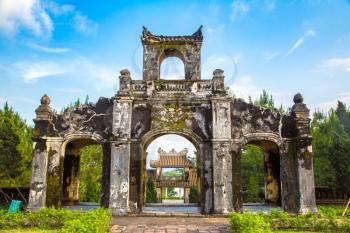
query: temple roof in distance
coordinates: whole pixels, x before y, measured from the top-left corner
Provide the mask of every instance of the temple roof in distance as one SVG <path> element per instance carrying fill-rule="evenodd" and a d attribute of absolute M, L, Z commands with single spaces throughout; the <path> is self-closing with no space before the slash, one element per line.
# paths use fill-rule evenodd
<path fill-rule="evenodd" d="M 180 152 L 176 152 L 174 148 L 168 152 L 164 151 L 163 149 L 159 148 L 158 151 L 158 159 L 156 160 L 150 160 L 150 166 L 153 168 L 159 167 L 174 168 L 183 168 L 185 167 L 192 168 L 195 166 L 193 162 L 192 161 L 188 159 L 187 155 L 188 151 L 186 148 Z"/>

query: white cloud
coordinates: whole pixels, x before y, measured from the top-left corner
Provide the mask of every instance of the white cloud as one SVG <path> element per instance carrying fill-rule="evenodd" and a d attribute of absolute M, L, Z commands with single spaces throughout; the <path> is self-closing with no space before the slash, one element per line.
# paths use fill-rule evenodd
<path fill-rule="evenodd" d="M 59 5 L 56 3 L 52 1 L 45 1 L 47 2 L 43 2 L 43 4 L 52 14 L 56 16 L 65 15 L 70 13 L 74 13 L 75 9 L 75 6 L 67 4 Z"/>
<path fill-rule="evenodd" d="M 350 57 L 347 58 L 331 58 L 327 60 L 323 61 L 322 66 L 322 67 L 327 68 L 331 68 L 338 69 L 336 68 L 350 72 Z"/>
<path fill-rule="evenodd" d="M 42 78 L 51 77 L 55 76 L 60 78 L 71 77 L 79 78 L 84 79 L 81 81 L 89 81 L 98 91 L 111 88 L 115 86 L 117 79 L 116 71 L 108 66 L 94 62 L 84 57 L 75 57 L 67 59 L 54 61 L 19 62 L 14 64 L 15 69 L 17 69 L 20 73 L 20 75 L 26 83 L 32 83 L 37 81 Z"/>
<path fill-rule="evenodd" d="M 62 53 L 66 53 L 70 51 L 70 49 L 68 48 L 56 48 L 43 46 L 33 43 L 27 43 L 29 44 L 25 44 L 29 47 L 36 50 L 47 53 L 58 53 L 56 54 Z"/>
<path fill-rule="evenodd" d="M 80 12 L 76 12 L 72 22 L 73 28 L 74 28 L 79 32 L 89 35 L 96 33 L 98 28 L 98 24 L 95 22 L 91 20 L 85 15 L 81 14 Z"/>
<path fill-rule="evenodd" d="M 246 1 L 240 0 L 234 0 L 231 5 L 232 9 L 232 11 L 230 17 L 230 18 L 232 22 L 236 21 L 237 18 L 245 15 L 249 12 L 251 7 Z"/>
<path fill-rule="evenodd" d="M 220 69 L 224 70 L 225 79 L 225 83 L 228 85 L 234 81 L 236 77 L 238 70 L 237 62 L 238 63 L 241 56 L 240 54 L 236 54 L 232 56 L 223 54 L 216 54 L 218 55 L 213 55 L 208 57 L 207 59 L 203 61 L 202 68 L 202 79 L 211 79 L 213 75 L 213 71 L 216 69 Z"/>
<path fill-rule="evenodd" d="M 14 37 L 21 30 L 29 31 L 38 37 L 50 38 L 54 29 L 53 18 L 49 16 L 58 17 L 66 14 L 71 19 L 72 27 L 79 32 L 86 34 L 92 34 L 96 32 L 98 27 L 98 24 L 76 9 L 75 6 L 66 4 L 61 5 L 49 0 L 0 0 L 0 29 L 8 38 Z"/>
<path fill-rule="evenodd" d="M 33 63 L 25 62 L 16 63 L 14 67 L 18 68 L 24 81 L 28 83 L 33 82 L 41 78 L 53 76 L 58 75 L 64 73 L 64 71 L 60 65 L 53 62 L 47 61 L 42 62 Z"/>
<path fill-rule="evenodd" d="M 253 10 L 261 10 L 269 12 L 273 11 L 275 9 L 276 1 L 277 0 L 263 0 L 265 1 L 259 0 L 253 0 L 249 1 L 241 0 L 233 0 L 233 1 L 231 5 L 232 10 L 230 16 L 230 20 L 233 22 L 240 18 L 241 17 L 243 17 Z"/>
<path fill-rule="evenodd" d="M 289 56 L 290 55 L 295 52 L 295 50 L 301 46 L 304 42 L 306 38 L 311 37 L 312 37 L 316 36 L 316 32 L 312 30 L 308 30 L 305 34 L 305 35 L 297 39 L 297 40 L 289 50 L 286 54 L 285 57 Z"/>
<path fill-rule="evenodd" d="M 39 0 L 0 0 L 0 28 L 8 37 L 12 37 L 17 34 L 20 29 L 24 29 L 32 32 L 37 36 L 41 36 L 50 37 L 53 30 L 53 25 L 52 21 L 47 12 L 42 6 Z"/>
<path fill-rule="evenodd" d="M 337 98 L 328 101 L 322 102 L 317 106 L 318 110 L 323 110 L 321 111 L 327 112 L 332 108 L 336 108 L 338 100 L 343 102 L 350 106 L 350 92 L 348 93 L 341 93 L 337 95 Z"/>
<path fill-rule="evenodd" d="M 251 77 L 251 76 L 246 75 L 239 78 L 231 85 L 230 84 L 230 89 L 232 90 L 236 97 L 246 99 L 244 100 L 248 100 L 250 95 L 251 98 L 252 97 L 253 100 L 258 98 L 262 91 L 262 89 L 256 86 L 253 81 Z"/>
<path fill-rule="evenodd" d="M 278 51 L 264 51 L 263 54 L 265 60 L 269 61 L 275 58 L 280 55 L 280 52 Z"/>

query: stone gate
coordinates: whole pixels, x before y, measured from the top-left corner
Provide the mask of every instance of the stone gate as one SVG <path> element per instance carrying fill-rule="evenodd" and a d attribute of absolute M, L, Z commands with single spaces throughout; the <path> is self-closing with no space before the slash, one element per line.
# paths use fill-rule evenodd
<path fill-rule="evenodd" d="M 101 206 L 110 207 L 114 215 L 124 215 L 138 207 L 136 211 L 142 211 L 145 193 L 146 148 L 155 138 L 169 133 L 183 136 L 193 143 L 198 153 L 198 177 L 200 181 L 201 209 L 203 214 L 220 214 L 235 210 L 242 211 L 241 156 L 242 146 L 249 143 L 262 147 L 265 153 L 266 175 L 266 202 L 271 203 L 279 203 L 285 211 L 297 213 L 316 211 L 315 202 L 312 153 L 309 129 L 309 110 L 304 103 L 301 94 L 294 95 L 294 104 L 288 114 L 284 115 L 271 109 L 266 109 L 247 103 L 241 99 L 233 99 L 226 94 L 224 71 L 219 69 L 214 70 L 212 79 L 201 79 L 201 58 L 200 54 L 203 37 L 201 27 L 192 36 L 156 36 L 144 28 L 141 38 L 144 51 L 143 66 L 143 80 L 133 80 L 128 70 L 121 70 L 119 78 L 119 91 L 111 98 L 102 97 L 95 103 L 65 110 L 62 114 L 55 114 L 50 107 L 50 98 L 46 95 L 41 98 L 41 105 L 36 109 L 35 127 L 33 139 L 33 155 L 30 193 L 28 209 L 33 210 L 47 206 L 61 207 L 62 203 L 79 201 L 79 155 L 81 147 L 91 144 L 101 144 L 103 149 L 103 160 Z M 165 58 L 174 56 L 178 57 L 185 64 L 185 80 L 163 80 L 160 76 L 160 65 Z"/>

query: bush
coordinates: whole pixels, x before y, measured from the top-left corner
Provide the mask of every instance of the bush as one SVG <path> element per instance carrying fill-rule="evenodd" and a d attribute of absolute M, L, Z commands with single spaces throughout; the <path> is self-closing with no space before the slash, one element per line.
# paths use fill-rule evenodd
<path fill-rule="evenodd" d="M 69 220 L 65 222 L 62 228 L 62 232 L 65 233 L 73 233 L 77 232 L 82 233 L 90 233 L 88 232 L 101 233 L 108 232 L 109 230 L 109 222 L 111 217 L 111 213 L 110 210 L 103 209 L 98 209 L 93 211 L 89 211 L 83 214 L 82 214 L 77 218 Z"/>
<path fill-rule="evenodd" d="M 334 208 L 334 207 L 327 206 L 318 209 L 322 209 L 319 214 L 314 213 L 310 213 L 303 215 L 293 215 L 282 211 L 272 210 L 269 214 L 257 213 L 259 214 L 246 213 L 242 214 L 238 213 L 230 213 L 230 221 L 233 232 L 269 232 L 270 229 L 275 230 L 289 230 L 298 232 L 303 231 L 311 232 L 315 231 L 320 232 L 350 232 L 350 217 L 341 217 L 341 212 L 339 207 Z"/>
<path fill-rule="evenodd" d="M 62 209 L 47 208 L 43 208 L 36 212 L 30 212 L 26 213 L 20 212 L 12 213 L 8 213 L 4 210 L 0 210 L 0 229 L 32 228 L 46 229 L 60 229 L 64 232 L 90 232 L 99 233 L 108 232 L 109 228 L 109 222 L 111 217 L 111 213 L 109 209 L 105 209 L 101 208 L 95 210 L 91 210 L 87 212 L 79 211 L 73 211 Z"/>
<path fill-rule="evenodd" d="M 243 214 L 237 213 L 233 212 L 235 213 L 231 213 L 229 217 L 232 229 L 232 232 L 237 233 L 267 233 L 271 231 L 269 223 L 265 221 L 264 217 L 260 214 L 244 213 Z"/>

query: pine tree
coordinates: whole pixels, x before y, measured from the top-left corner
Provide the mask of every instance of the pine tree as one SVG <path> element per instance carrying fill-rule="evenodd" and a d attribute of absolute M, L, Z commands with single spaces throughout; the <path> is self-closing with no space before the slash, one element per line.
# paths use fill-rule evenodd
<path fill-rule="evenodd" d="M 152 178 L 150 177 L 148 177 L 146 185 L 146 203 L 156 203 L 157 201 L 157 195 L 154 183 Z"/>
<path fill-rule="evenodd" d="M 20 186 L 28 186 L 30 181 L 32 146 L 32 128 L 28 126 L 18 113 L 14 111 L 12 107 L 11 108 L 7 102 L 0 112 L 0 156 L 1 160 L 0 177 L 0 185 L 7 186 L 11 186 L 15 185 Z"/>

